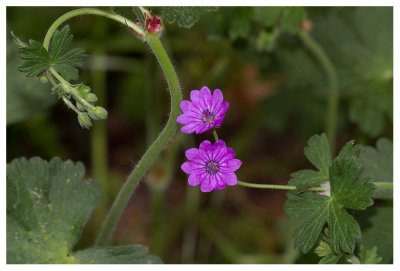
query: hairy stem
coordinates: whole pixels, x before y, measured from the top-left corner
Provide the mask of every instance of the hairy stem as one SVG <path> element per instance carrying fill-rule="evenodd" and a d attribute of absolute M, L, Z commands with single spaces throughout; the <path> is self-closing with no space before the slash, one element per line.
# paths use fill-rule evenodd
<path fill-rule="evenodd" d="M 334 152 L 336 139 L 337 120 L 339 99 L 339 95 L 338 80 L 336 71 L 334 66 L 328 56 L 324 51 L 322 47 L 306 32 L 300 31 L 299 36 L 305 45 L 318 61 L 325 72 L 328 78 L 329 84 L 329 90 L 328 105 L 326 119 L 326 130 L 330 145 L 333 152 Z"/>
<path fill-rule="evenodd" d="M 149 168 L 152 163 L 174 134 L 177 127 L 176 118 L 179 114 L 179 105 L 182 99 L 181 88 L 176 73 L 170 60 L 161 42 L 158 37 L 151 36 L 147 36 L 146 41 L 157 59 L 162 69 L 168 84 L 171 97 L 171 110 L 169 118 L 166 125 L 155 141 L 153 143 L 147 150 L 127 179 L 117 196 L 110 210 L 96 241 L 96 245 L 103 245 L 107 243 L 111 236 L 119 219 L 123 212 L 128 201 L 140 180 Z"/>
<path fill-rule="evenodd" d="M 295 190 L 299 189 L 295 186 L 291 185 L 284 185 L 266 184 L 250 183 L 242 181 L 238 181 L 238 185 L 240 186 L 252 188 L 267 189 L 291 190 Z M 393 183 L 387 182 L 373 182 L 374 185 L 376 190 L 392 190 L 393 188 Z M 312 187 L 307 189 L 310 191 L 323 191 L 325 190 L 321 187 Z"/>
<path fill-rule="evenodd" d="M 55 21 L 53 23 L 47 32 L 43 43 L 43 47 L 48 50 L 51 39 L 54 33 L 58 28 L 61 25 L 66 21 L 71 18 L 82 15 L 96 15 L 105 17 L 111 19 L 120 23 L 128 27 L 133 31 L 140 37 L 144 37 L 145 34 L 141 28 L 133 22 L 126 18 L 109 10 L 105 10 L 97 8 L 83 8 L 74 10 L 68 12 L 61 16 Z"/>

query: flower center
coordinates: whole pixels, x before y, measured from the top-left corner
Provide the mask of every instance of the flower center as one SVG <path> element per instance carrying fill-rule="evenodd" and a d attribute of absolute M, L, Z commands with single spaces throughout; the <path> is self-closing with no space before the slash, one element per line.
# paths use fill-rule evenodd
<path fill-rule="evenodd" d="M 206 165 L 206 171 L 210 174 L 216 174 L 214 173 L 218 172 L 219 168 L 219 164 L 217 162 L 213 161 L 209 161 Z"/>
<path fill-rule="evenodd" d="M 214 120 L 214 114 L 212 114 L 208 109 L 204 109 L 206 110 L 203 110 L 202 115 L 203 122 L 207 124 L 212 124 Z"/>

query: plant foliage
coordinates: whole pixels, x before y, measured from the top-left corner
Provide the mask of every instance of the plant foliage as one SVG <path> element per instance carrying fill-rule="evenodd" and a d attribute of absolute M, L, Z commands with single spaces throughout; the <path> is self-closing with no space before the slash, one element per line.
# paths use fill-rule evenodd
<path fill-rule="evenodd" d="M 359 157 L 362 148 L 351 141 L 346 144 L 335 159 L 331 159 L 328 142 L 326 134 L 311 137 L 305 150 L 306 157 L 319 171 L 300 171 L 293 174 L 290 183 L 305 189 L 301 192 L 289 192 L 287 201 L 285 205 L 285 210 L 289 216 L 300 221 L 298 228 L 294 232 L 295 245 L 304 253 L 308 252 L 322 236 L 322 232 L 326 229 L 326 240 L 334 254 L 346 253 L 350 254 L 354 252 L 356 242 L 361 236 L 360 226 L 349 212 L 350 209 L 362 211 L 373 204 L 372 195 L 374 188 L 373 184 L 367 179 L 358 178 L 361 168 Z M 306 191 L 306 189 L 319 185 L 324 189 L 320 192 Z M 306 182 L 309 177 L 311 182 Z"/>
<path fill-rule="evenodd" d="M 84 63 L 86 56 L 83 49 L 74 48 L 76 49 L 67 50 L 71 43 L 73 38 L 68 25 L 66 25 L 60 30 L 56 30 L 50 43 L 49 50 L 47 51 L 42 44 L 34 40 L 29 40 L 29 43 L 24 42 L 12 33 L 13 38 L 15 43 L 19 49 L 19 53 L 22 60 L 23 61 L 21 65 L 18 69 L 29 77 L 38 76 L 42 74 L 52 67 L 68 81 L 78 79 L 78 71 L 77 67 L 81 67 Z"/>
<path fill-rule="evenodd" d="M 13 160 L 7 167 L 7 263 L 156 263 L 160 260 L 153 256 L 148 256 L 148 248 L 138 245 L 91 248 L 75 252 L 73 249 L 78 240 L 83 228 L 100 199 L 100 188 L 94 180 L 84 179 L 84 166 L 80 162 L 74 163 L 68 160 L 64 162 L 59 158 L 53 158 L 49 163 L 37 157 L 28 160 L 24 158 Z"/>

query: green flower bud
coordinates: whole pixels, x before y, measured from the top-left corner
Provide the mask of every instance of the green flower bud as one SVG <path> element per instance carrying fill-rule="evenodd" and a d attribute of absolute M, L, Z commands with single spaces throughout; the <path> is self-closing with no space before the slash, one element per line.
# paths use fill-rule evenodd
<path fill-rule="evenodd" d="M 76 106 L 78 110 L 83 112 L 87 110 L 85 108 L 81 103 L 77 102 L 76 102 Z"/>
<path fill-rule="evenodd" d="M 39 79 L 42 84 L 47 84 L 48 83 L 48 79 L 46 75 L 45 74 L 41 74 L 43 75 L 40 75 Z"/>
<path fill-rule="evenodd" d="M 103 108 L 99 106 L 97 106 L 88 110 L 88 113 L 91 118 L 95 120 L 102 119 L 106 119 L 108 115 L 107 111 Z"/>
<path fill-rule="evenodd" d="M 79 113 L 78 116 L 78 121 L 81 126 L 82 127 L 86 129 L 89 129 L 92 125 L 91 119 L 90 118 L 87 113 Z"/>
<path fill-rule="evenodd" d="M 82 84 L 80 85 L 75 89 L 80 93 L 80 94 L 84 96 L 84 94 L 86 94 L 90 93 L 91 89 L 90 87 L 83 84 Z"/>
<path fill-rule="evenodd" d="M 84 98 L 85 100 L 91 103 L 93 103 L 97 101 L 97 96 L 93 93 L 89 93 L 85 95 Z"/>

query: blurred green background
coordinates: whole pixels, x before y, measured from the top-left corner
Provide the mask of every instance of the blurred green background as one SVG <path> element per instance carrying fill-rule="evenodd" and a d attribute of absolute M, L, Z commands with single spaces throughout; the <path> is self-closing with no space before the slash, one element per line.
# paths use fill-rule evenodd
<path fill-rule="evenodd" d="M 286 184 L 294 171 L 310 167 L 303 155 L 303 149 L 309 137 L 325 130 L 327 102 L 329 89 L 327 78 L 320 64 L 299 38 L 299 31 L 308 32 L 323 49 L 336 68 L 340 92 L 337 139 L 337 150 L 351 138 L 364 145 L 373 145 L 380 136 L 393 139 L 393 9 L 389 7 L 338 7 L 332 8 L 264 7 L 183 8 L 180 12 L 189 12 L 193 17 L 191 21 L 180 20 L 179 14 L 157 7 L 150 9 L 164 18 L 165 28 L 162 40 L 173 61 L 183 88 L 184 98 L 188 98 L 190 90 L 206 86 L 221 89 L 231 105 L 219 134 L 235 151 L 244 164 L 238 172 L 239 179 L 252 182 Z M 165 80 L 150 50 L 126 28 L 102 17 L 82 16 L 67 21 L 74 36 L 73 47 L 84 48 L 90 56 L 82 70 L 79 80 L 89 85 L 99 98 L 98 104 L 108 109 L 109 117 L 106 121 L 96 121 L 90 132 L 81 128 L 74 113 L 50 95 L 50 86 L 41 84 L 37 78 L 27 78 L 16 69 L 20 61 L 10 35 L 11 30 L 21 38 L 41 41 L 52 22 L 72 7 L 7 7 L 7 161 L 23 156 L 39 156 L 47 160 L 54 156 L 84 162 L 88 175 L 102 183 L 103 202 L 91 219 L 78 246 L 90 246 L 109 205 L 132 168 L 161 129 L 168 116 L 169 99 Z M 150 246 L 151 252 L 167 263 L 317 263 L 319 258 L 312 253 L 301 255 L 292 248 L 292 226 L 283 211 L 285 192 L 233 187 L 203 195 L 198 188 L 189 187 L 180 166 L 184 159 L 184 150 L 212 137 L 210 132 L 200 136 L 184 135 L 177 133 L 135 192 L 119 224 L 113 239 L 114 244 L 142 243 Z M 115 11 L 135 20 L 131 7 L 118 7 Z M 391 262 L 390 256 L 386 256 L 383 261 Z"/>

